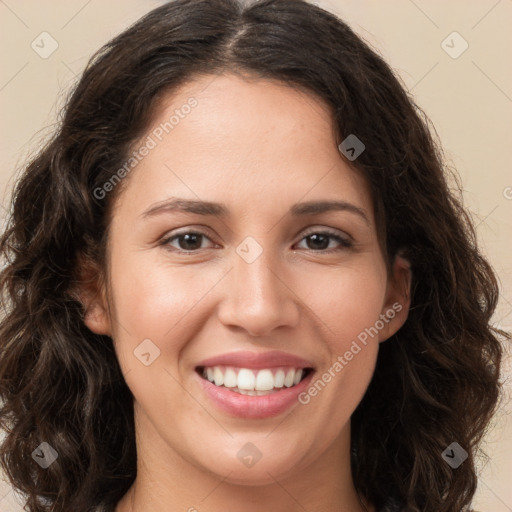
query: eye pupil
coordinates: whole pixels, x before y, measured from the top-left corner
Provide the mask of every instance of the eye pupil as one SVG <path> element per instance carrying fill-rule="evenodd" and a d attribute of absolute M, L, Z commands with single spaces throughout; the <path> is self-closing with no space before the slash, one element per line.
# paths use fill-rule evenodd
<path fill-rule="evenodd" d="M 180 248 L 184 250 L 193 250 L 199 248 L 201 244 L 200 241 L 202 236 L 201 234 L 193 233 L 186 233 L 188 234 L 184 234 L 179 237 L 180 243 Z M 183 247 L 182 240 L 186 240 L 186 245 L 192 243 L 192 246 Z M 195 238 L 196 243 L 195 245 L 193 241 L 189 240 L 191 239 L 194 240 Z M 197 240 L 199 240 L 199 243 L 197 247 L 197 244 Z"/>
<path fill-rule="evenodd" d="M 313 249 L 315 250 L 327 248 L 329 244 L 329 236 L 328 236 L 321 234 L 313 234 L 306 237 L 310 240 L 313 240 L 313 246 L 316 240 L 318 242 L 319 239 L 323 241 L 323 243 L 320 243 L 320 247 L 316 246 L 312 247 L 309 247 L 310 245 L 308 242 L 308 247 Z"/>

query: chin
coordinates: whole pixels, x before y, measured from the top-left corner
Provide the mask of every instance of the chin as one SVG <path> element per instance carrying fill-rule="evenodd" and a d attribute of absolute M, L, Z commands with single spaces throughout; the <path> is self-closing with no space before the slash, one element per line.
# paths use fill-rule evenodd
<path fill-rule="evenodd" d="M 300 462 L 296 453 L 287 455 L 274 452 L 274 456 L 267 457 L 263 454 L 259 460 L 255 462 L 245 462 L 237 457 L 234 458 L 230 455 L 223 458 L 223 460 L 219 457 L 210 463 L 199 466 L 214 474 L 225 482 L 236 485 L 253 486 L 260 486 L 274 484 L 276 480 L 281 480 L 298 471 Z M 254 464 L 251 466 L 247 464 Z"/>

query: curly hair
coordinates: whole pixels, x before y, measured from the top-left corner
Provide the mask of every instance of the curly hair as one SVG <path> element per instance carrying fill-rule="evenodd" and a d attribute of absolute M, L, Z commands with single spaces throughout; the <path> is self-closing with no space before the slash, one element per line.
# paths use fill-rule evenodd
<path fill-rule="evenodd" d="M 26 509 L 30 512 L 112 510 L 136 478 L 136 453 L 132 395 L 124 380 L 110 337 L 94 334 L 84 325 L 84 307 L 74 294 L 82 265 L 95 267 L 99 279 L 105 279 L 105 253 L 113 204 L 123 189 L 123 182 L 103 198 L 94 193 L 115 175 L 150 122 L 160 98 L 195 77 L 241 71 L 308 91 L 331 106 L 337 141 L 355 133 L 367 148 L 351 165 L 370 182 L 379 230 L 388 266 L 399 252 L 410 262 L 412 271 L 411 306 L 406 324 L 380 348 L 374 377 L 352 417 L 352 468 L 357 492 L 379 508 L 392 496 L 412 512 L 458 512 L 468 508 L 476 489 L 476 450 L 496 408 L 500 395 L 501 338 L 511 337 L 490 324 L 499 297 L 496 274 L 478 249 L 474 227 L 462 203 L 460 185 L 450 185 L 450 173 L 429 121 L 382 58 L 338 17 L 303 0 L 265 0 L 245 5 L 235 0 L 175 0 L 155 9 L 96 52 L 69 97 L 55 135 L 27 165 L 14 190 L 8 224 L 0 239 L 0 251 L 6 262 L 0 277 L 0 291 L 5 312 L 0 324 L 0 427 L 7 433 L 0 447 L 0 464 L 14 486 L 27 496 Z M 48 469 L 39 468 L 30 455 L 44 441 L 57 450 L 58 458 Z M 440 455 L 455 440 L 468 452 L 468 459 L 454 471 Z"/>

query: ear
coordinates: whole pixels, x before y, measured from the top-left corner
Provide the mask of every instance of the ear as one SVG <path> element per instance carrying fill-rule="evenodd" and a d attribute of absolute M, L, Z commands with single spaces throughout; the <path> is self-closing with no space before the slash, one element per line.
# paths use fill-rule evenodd
<path fill-rule="evenodd" d="M 388 339 L 398 331 L 403 325 L 407 319 L 410 306 L 411 296 L 411 288 L 412 274 L 409 262 L 399 254 L 395 258 L 393 264 L 390 278 L 388 280 L 385 302 L 380 318 L 384 326 L 379 332 L 379 341 L 382 342 Z"/>
<path fill-rule="evenodd" d="M 84 323 L 91 331 L 97 334 L 112 336 L 112 332 L 110 318 L 108 312 L 107 300 L 101 270 L 97 264 L 89 259 L 83 258 L 79 258 L 78 268 L 76 273 L 78 276 L 76 284 L 71 293 L 74 299 L 79 301 L 82 305 L 84 310 Z"/>

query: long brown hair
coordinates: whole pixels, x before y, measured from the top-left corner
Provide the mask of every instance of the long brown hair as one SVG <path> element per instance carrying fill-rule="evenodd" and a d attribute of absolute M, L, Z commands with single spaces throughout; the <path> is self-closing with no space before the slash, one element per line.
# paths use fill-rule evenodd
<path fill-rule="evenodd" d="M 413 274 L 411 306 L 405 326 L 381 347 L 373 380 L 352 418 L 352 462 L 355 486 L 360 495 L 380 508 L 391 495 L 413 512 L 458 512 L 470 504 L 477 482 L 475 466 L 477 447 L 499 399 L 500 336 L 509 337 L 489 324 L 498 299 L 497 281 L 490 266 L 478 250 L 475 233 L 458 190 L 450 190 L 439 144 L 434 139 L 426 116 L 405 91 L 387 64 L 338 17 L 302 0 L 265 0 L 245 5 L 234 0 L 176 0 L 154 10 L 100 49 L 92 58 L 64 109 L 63 119 L 54 136 L 25 169 L 15 188 L 8 225 L 0 240 L 0 250 L 5 262 L 0 278 L 0 291 L 6 312 L 0 324 L 0 426 L 8 433 L 0 448 L 0 463 L 15 487 L 26 493 L 29 512 L 82 512 L 115 506 L 136 478 L 136 453 L 132 395 L 124 380 L 109 337 L 94 334 L 84 326 L 82 306 L 73 294 L 79 262 L 90 261 L 105 269 L 105 249 L 112 207 L 123 183 L 100 199 L 97 192 L 123 165 L 135 141 L 144 133 L 159 98 L 197 75 L 244 71 L 306 90 L 324 100 L 331 107 L 338 141 L 354 133 L 367 148 L 351 165 L 369 179 L 388 263 L 401 251 L 410 262 Z M 468 459 L 455 470 L 443 461 L 440 453 L 455 440 L 468 454 Z M 43 441 L 57 450 L 58 460 L 44 470 L 30 456 Z"/>

